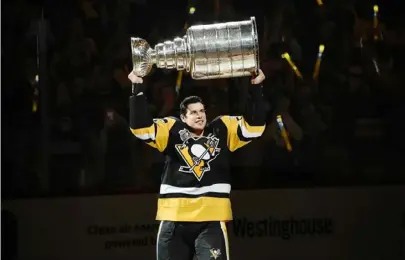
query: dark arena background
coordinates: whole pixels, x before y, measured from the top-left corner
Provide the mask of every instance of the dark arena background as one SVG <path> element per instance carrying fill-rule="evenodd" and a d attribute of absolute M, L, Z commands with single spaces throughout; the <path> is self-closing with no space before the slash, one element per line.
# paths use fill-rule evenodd
<path fill-rule="evenodd" d="M 232 169 L 232 197 L 234 221 L 229 223 L 230 257 L 234 260 L 256 259 L 265 260 L 405 260 L 405 172 L 404 168 L 405 120 L 405 24 L 400 0 L 271 0 L 267 1 L 251 0 L 107 0 L 43 1 L 2 1 L 1 131 L 2 199 L 1 253 L 4 260 L 110 260 L 155 259 L 155 247 L 158 224 L 155 220 L 156 198 L 165 158 L 133 136 L 130 131 L 128 99 L 131 93 L 131 83 L 126 76 L 132 69 L 130 37 L 142 37 L 152 45 L 184 34 L 186 25 L 246 20 L 256 16 L 260 48 L 260 66 L 266 76 L 263 88 L 267 112 L 267 127 L 262 137 L 234 154 L 229 164 Z M 240 87 L 239 78 L 195 81 L 184 73 L 179 94 L 175 91 L 178 71 L 155 69 L 145 78 L 150 111 L 155 118 L 178 114 L 179 100 L 189 95 L 198 95 L 205 100 L 209 120 L 223 114 L 240 115 L 246 106 L 246 89 Z M 276 120 L 277 114 L 282 116 L 286 130 L 281 131 Z M 281 57 L 288 52 L 290 60 Z M 293 62 L 300 74 L 288 62 Z"/>

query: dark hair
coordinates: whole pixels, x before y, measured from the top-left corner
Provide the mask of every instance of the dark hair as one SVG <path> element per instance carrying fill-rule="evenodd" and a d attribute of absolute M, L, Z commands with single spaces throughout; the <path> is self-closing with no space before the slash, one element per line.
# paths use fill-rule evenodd
<path fill-rule="evenodd" d="M 186 115 L 189 104 L 200 103 L 204 105 L 202 99 L 200 97 L 196 96 L 191 96 L 184 98 L 182 102 L 180 104 L 180 115 Z"/>

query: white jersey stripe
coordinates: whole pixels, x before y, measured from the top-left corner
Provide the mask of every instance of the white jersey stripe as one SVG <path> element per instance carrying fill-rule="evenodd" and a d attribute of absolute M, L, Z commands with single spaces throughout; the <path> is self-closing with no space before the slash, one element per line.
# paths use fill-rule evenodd
<path fill-rule="evenodd" d="M 231 190 L 231 185 L 229 184 L 214 184 L 209 186 L 197 187 L 177 187 L 165 184 L 160 185 L 160 194 L 164 195 L 165 194 L 170 194 L 179 193 L 191 195 L 200 195 L 206 193 L 212 192 L 217 193 L 225 193 L 229 194 Z"/>

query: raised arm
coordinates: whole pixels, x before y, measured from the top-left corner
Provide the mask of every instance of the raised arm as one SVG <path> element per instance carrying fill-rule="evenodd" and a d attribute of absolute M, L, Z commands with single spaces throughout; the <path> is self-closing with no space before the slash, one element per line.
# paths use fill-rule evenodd
<path fill-rule="evenodd" d="M 131 95 L 130 100 L 130 129 L 133 134 L 139 139 L 143 141 L 149 145 L 155 148 L 161 152 L 164 152 L 167 146 L 169 140 L 169 136 L 170 130 L 173 126 L 177 120 L 171 118 L 153 119 L 150 114 L 148 110 L 148 103 L 146 97 L 143 92 L 145 87 L 142 78 L 137 77 L 131 72 L 128 77 L 134 85 L 132 97 Z"/>
<path fill-rule="evenodd" d="M 265 129 L 265 109 L 262 91 L 262 82 L 264 81 L 265 77 L 261 69 L 258 76 L 251 81 L 252 86 L 249 86 L 249 103 L 247 108 L 242 116 L 223 116 L 220 118 L 226 126 L 228 131 L 227 142 L 229 150 L 232 152 L 242 147 L 255 139 L 259 138 L 263 133 Z"/>

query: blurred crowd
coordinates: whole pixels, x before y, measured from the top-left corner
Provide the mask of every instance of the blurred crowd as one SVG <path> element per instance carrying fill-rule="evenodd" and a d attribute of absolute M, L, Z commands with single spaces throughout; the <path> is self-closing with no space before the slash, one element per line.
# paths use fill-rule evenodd
<path fill-rule="evenodd" d="M 400 57 L 404 55 L 405 29 L 393 1 L 391 6 L 381 5 L 377 29 L 373 27 L 373 1 L 325 1 L 323 6 L 314 1 L 285 1 L 257 2 L 237 0 L 173 1 L 120 0 L 34 1 L 2 1 L 2 110 L 2 193 L 7 196 L 34 196 L 46 193 L 55 195 L 96 194 L 131 192 L 152 192 L 157 190 L 165 158 L 133 137 L 128 128 L 128 100 L 132 86 L 127 78 L 132 66 L 129 40 L 132 35 L 146 39 L 152 46 L 161 41 L 183 35 L 185 22 L 192 24 L 244 20 L 254 15 L 258 23 L 261 68 L 267 76 L 264 86 L 268 123 L 264 136 L 234 154 L 230 164 L 233 170 L 233 186 L 237 189 L 342 185 L 404 184 L 405 178 L 400 163 L 403 158 L 405 101 L 404 66 Z M 179 102 L 183 97 L 193 94 L 201 96 L 206 104 L 208 116 L 212 119 L 221 114 L 237 115 L 243 113 L 246 103 L 247 90 L 244 78 L 194 81 L 185 73 L 179 94 L 175 90 L 177 71 L 155 69 L 145 79 L 148 86 L 147 93 L 151 113 L 156 117 L 176 115 Z M 278 114 L 282 116 L 293 150 L 288 152 L 275 118 Z M 325 46 L 318 77 L 312 77 L 320 43 Z M 303 76 L 298 77 L 281 54 L 287 52 Z M 47 36 L 41 40 L 38 36 L 38 24 L 40 20 Z M 48 80 L 46 90 L 39 88 L 42 75 Z M 45 50 L 40 57 L 45 65 L 39 71 L 38 54 Z M 187 13 L 191 5 L 197 10 L 192 16 Z M 40 41 L 46 44 L 46 48 L 37 48 Z"/>

